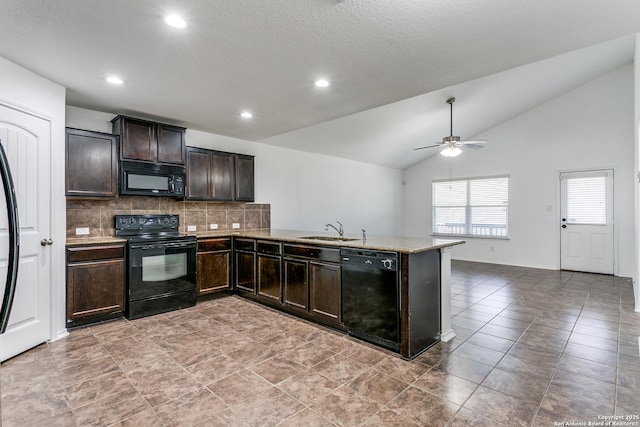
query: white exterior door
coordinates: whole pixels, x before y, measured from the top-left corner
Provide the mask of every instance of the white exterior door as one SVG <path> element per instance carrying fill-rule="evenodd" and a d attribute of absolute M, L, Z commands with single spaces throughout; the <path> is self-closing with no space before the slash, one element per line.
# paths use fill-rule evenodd
<path fill-rule="evenodd" d="M 613 189 L 614 181 L 613 170 L 598 170 L 593 171 L 561 173 L 561 269 L 568 270 L 608 274 L 614 274 Z"/>
<path fill-rule="evenodd" d="M 0 140 L 7 154 L 16 192 L 19 212 L 20 242 L 20 253 L 16 291 L 7 329 L 4 335 L 0 335 L 0 362 L 8 359 L 49 339 L 51 317 L 50 313 L 51 289 L 51 246 L 41 244 L 42 240 L 48 241 L 51 235 L 51 184 L 50 180 L 51 132 L 51 122 L 35 115 L 0 103 Z M 4 292 L 8 253 L 8 236 L 6 207 L 0 187 L 0 291 Z"/>

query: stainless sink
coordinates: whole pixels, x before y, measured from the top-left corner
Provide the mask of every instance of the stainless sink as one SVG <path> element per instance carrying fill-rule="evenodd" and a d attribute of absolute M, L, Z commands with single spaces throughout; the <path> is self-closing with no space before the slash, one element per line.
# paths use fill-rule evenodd
<path fill-rule="evenodd" d="M 360 239 L 354 238 L 337 237 L 327 236 L 304 236 L 298 238 L 303 239 L 314 240 L 335 241 L 351 241 L 358 240 Z"/>

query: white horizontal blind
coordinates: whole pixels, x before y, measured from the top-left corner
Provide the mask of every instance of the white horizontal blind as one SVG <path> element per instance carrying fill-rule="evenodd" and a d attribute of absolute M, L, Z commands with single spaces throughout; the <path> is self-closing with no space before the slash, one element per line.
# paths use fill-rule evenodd
<path fill-rule="evenodd" d="M 606 173 L 601 176 L 567 178 L 567 222 L 577 224 L 606 225 L 607 220 Z"/>
<path fill-rule="evenodd" d="M 433 234 L 498 237 L 508 237 L 508 176 L 470 179 L 451 181 L 441 181 L 433 182 L 432 187 L 433 222 L 432 227 Z"/>

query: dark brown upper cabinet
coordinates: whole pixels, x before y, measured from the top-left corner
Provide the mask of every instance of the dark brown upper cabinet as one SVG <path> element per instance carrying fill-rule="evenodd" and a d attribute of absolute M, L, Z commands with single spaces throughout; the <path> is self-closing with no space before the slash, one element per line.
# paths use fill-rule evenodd
<path fill-rule="evenodd" d="M 254 179 L 253 156 L 243 155 L 192 147 L 187 147 L 187 183 L 186 198 L 193 200 L 228 201 L 254 201 L 253 183 Z"/>
<path fill-rule="evenodd" d="M 118 136 L 110 134 L 70 128 L 66 128 L 65 148 L 66 166 L 66 176 L 65 193 L 67 197 L 76 198 L 115 198 L 118 193 Z"/>
<path fill-rule="evenodd" d="M 217 152 L 213 151 L 211 154 L 212 167 L 211 172 L 212 176 L 211 183 L 213 199 L 218 200 L 233 200 L 234 194 L 234 182 L 235 178 L 234 161 L 233 153 Z"/>
<path fill-rule="evenodd" d="M 117 116 L 112 121 L 114 134 L 120 135 L 121 141 L 120 159 L 133 160 L 157 163 L 178 164 L 183 166 L 186 162 L 186 145 L 185 138 L 186 128 L 123 116 Z"/>
<path fill-rule="evenodd" d="M 235 201 L 254 201 L 254 157 L 246 155 L 236 154 L 235 157 Z"/>

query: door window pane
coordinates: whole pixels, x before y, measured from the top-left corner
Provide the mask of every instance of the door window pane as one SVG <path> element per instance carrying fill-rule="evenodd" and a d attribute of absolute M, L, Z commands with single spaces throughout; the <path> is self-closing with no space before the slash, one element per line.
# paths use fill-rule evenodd
<path fill-rule="evenodd" d="M 567 178 L 567 222 L 578 224 L 585 224 L 606 225 L 606 176 Z"/>

